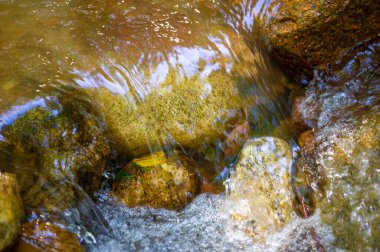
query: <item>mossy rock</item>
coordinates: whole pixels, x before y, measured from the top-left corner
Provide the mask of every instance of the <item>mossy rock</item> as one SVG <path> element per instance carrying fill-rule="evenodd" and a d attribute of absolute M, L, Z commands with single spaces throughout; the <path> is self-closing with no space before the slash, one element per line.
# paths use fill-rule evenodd
<path fill-rule="evenodd" d="M 174 14 L 170 18 L 173 26 L 178 28 L 175 36 L 180 42 L 174 42 L 164 35 L 152 41 L 140 40 L 135 42 L 137 36 L 157 35 L 151 26 L 141 30 L 136 30 L 131 39 L 132 44 L 125 43 L 125 36 L 131 36 L 126 29 L 131 20 L 151 19 L 155 20 L 160 13 L 153 12 L 158 5 L 136 1 L 130 1 L 119 5 L 115 2 L 104 5 L 100 0 L 91 6 L 91 10 L 98 4 L 116 14 L 117 25 L 115 20 L 103 20 L 110 23 L 110 27 L 116 26 L 124 37 L 120 42 L 117 35 L 112 41 L 104 41 L 107 46 L 116 44 L 119 51 L 115 53 L 108 49 L 104 56 L 96 59 L 97 65 L 83 69 L 79 69 L 81 77 L 76 82 L 82 87 L 104 117 L 109 138 L 113 140 L 113 147 L 121 153 L 133 158 L 166 149 L 196 149 L 201 146 L 225 139 L 229 132 L 228 124 L 239 119 L 237 115 L 248 117 L 248 107 L 263 104 L 280 104 L 279 99 L 295 86 L 290 84 L 285 76 L 270 60 L 268 56 L 254 45 L 246 43 L 242 35 L 224 22 L 225 18 L 218 10 L 217 3 L 213 1 L 195 1 L 190 9 L 186 7 L 178 9 L 176 3 L 159 0 L 160 7 L 167 10 L 172 9 Z M 128 11 L 127 19 L 122 9 L 141 4 L 151 6 L 145 10 L 147 14 L 142 16 L 140 12 Z M 273 112 L 263 107 L 254 114 L 263 114 L 263 120 L 270 121 L 269 116 Z M 174 17 L 183 15 L 182 10 L 186 17 L 193 16 L 193 22 L 188 23 Z M 286 102 L 281 101 L 280 109 L 285 112 Z M 193 7 L 200 5 L 200 13 L 195 13 Z M 206 29 L 202 23 L 210 22 Z M 157 20 L 158 25 L 163 20 Z M 126 26 L 119 25 L 125 22 Z"/>
<path fill-rule="evenodd" d="M 87 90 L 93 97 L 104 117 L 110 138 L 114 140 L 116 149 L 132 156 L 139 156 L 171 146 L 180 146 L 184 148 L 196 148 L 204 144 L 208 144 L 213 141 L 225 138 L 224 132 L 229 121 L 235 120 L 242 106 L 237 87 L 235 81 L 224 72 L 215 72 L 205 79 L 198 76 L 188 78 L 178 78 L 174 72 L 170 74 L 167 80 L 146 96 L 140 103 L 113 93 L 105 89 L 97 90 Z"/>
<path fill-rule="evenodd" d="M 50 107 L 35 107 L 19 117 L 11 124 L 3 127 L 1 133 L 5 140 L 1 144 L 2 152 L 4 150 L 9 159 L 21 159 L 16 163 L 12 161 L 10 167 L 1 168 L 11 170 L 17 173 L 23 197 L 27 207 L 45 207 L 51 209 L 66 206 L 74 199 L 74 189 L 78 183 L 87 193 L 91 194 L 99 189 L 103 172 L 105 168 L 110 149 L 107 140 L 103 134 L 101 122 L 87 110 L 84 105 L 76 104 L 66 104 L 62 106 L 55 104 Z M 67 202 L 62 205 L 58 202 Z"/>
<path fill-rule="evenodd" d="M 149 206 L 157 208 L 164 208 L 174 210 L 179 210 L 185 207 L 197 194 L 199 190 L 199 180 L 195 170 L 194 163 L 187 157 L 181 154 L 177 154 L 167 158 L 163 152 L 159 152 L 154 154 L 140 158 L 136 158 L 117 174 L 116 179 L 112 186 L 112 194 L 121 202 L 130 207 L 145 206 Z"/>
<path fill-rule="evenodd" d="M 278 138 L 266 137 L 255 138 L 248 140 L 241 151 L 236 166 L 236 171 L 232 173 L 231 177 L 226 183 L 226 209 L 233 219 L 246 222 L 249 232 L 258 239 L 262 239 L 267 234 L 276 231 L 282 227 L 292 218 L 292 194 L 290 180 L 290 171 L 292 160 L 292 151 L 287 142 Z"/>
<path fill-rule="evenodd" d="M 24 211 L 23 206 L 18 187 L 16 177 L 14 174 L 0 172 L 0 251 L 10 246 L 15 240 L 17 238 L 20 227 L 20 223 L 24 216 Z"/>

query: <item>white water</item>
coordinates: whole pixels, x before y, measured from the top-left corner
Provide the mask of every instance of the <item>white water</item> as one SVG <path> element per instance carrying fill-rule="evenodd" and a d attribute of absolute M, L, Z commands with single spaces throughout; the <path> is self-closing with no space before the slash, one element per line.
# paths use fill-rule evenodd
<path fill-rule="evenodd" d="M 197 251 L 317 251 L 316 244 L 310 233 L 310 228 L 314 227 L 325 249 L 331 248 L 333 237 L 331 230 L 321 223 L 318 213 L 306 220 L 296 218 L 279 232 L 268 237 L 265 243 L 256 242 L 242 230 L 242 223 L 230 219 L 224 212 L 224 195 L 202 194 L 183 210 L 179 212 L 143 207 L 132 209 L 118 203 L 106 195 L 102 195 L 98 203 L 99 208 L 113 230 L 115 238 L 101 241 L 95 251 Z"/>

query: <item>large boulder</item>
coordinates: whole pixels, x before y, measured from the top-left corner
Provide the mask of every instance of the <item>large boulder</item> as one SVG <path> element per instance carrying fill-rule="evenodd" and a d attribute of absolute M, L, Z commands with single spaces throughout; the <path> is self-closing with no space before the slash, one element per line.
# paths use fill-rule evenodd
<path fill-rule="evenodd" d="M 23 206 L 18 187 L 16 177 L 14 174 L 0 172 L 0 251 L 6 248 L 12 244 L 18 236 L 18 234 L 20 227 L 20 223 L 24 216 L 24 211 Z"/>
<path fill-rule="evenodd" d="M 226 125 L 235 119 L 235 115 L 240 115 L 241 105 L 235 83 L 225 72 L 215 72 L 207 78 L 193 77 L 189 79 L 178 80 L 175 74 L 144 98 L 141 103 L 135 104 L 126 98 L 112 93 L 104 88 L 101 92 L 94 90 L 94 98 L 103 113 L 110 137 L 115 141 L 117 149 L 132 156 L 138 156 L 146 154 L 152 150 L 157 151 L 166 146 L 181 146 L 185 148 L 196 148 L 200 146 L 225 137 Z"/>
<path fill-rule="evenodd" d="M 236 170 L 226 184 L 226 207 L 227 213 L 231 214 L 234 219 L 248 223 L 248 227 L 253 236 L 261 238 L 267 234 L 276 231 L 289 221 L 292 215 L 292 193 L 290 181 L 290 172 L 292 161 L 292 151 L 288 143 L 281 139 L 269 137 L 262 137 L 248 140 L 241 151 L 236 166 Z"/>
<path fill-rule="evenodd" d="M 248 26 L 255 32 L 259 31 L 264 38 L 271 52 L 284 66 L 291 66 L 291 71 L 300 72 L 300 71 L 310 75 L 312 69 L 318 66 L 334 62 L 343 51 L 354 46 L 358 43 L 371 38 L 376 37 L 380 28 L 380 2 L 375 0 L 366 1 L 358 0 L 346 0 L 326 1 L 314 0 L 310 1 L 302 0 L 271 0 L 269 1 L 259 1 L 251 6 L 242 3 L 246 1 L 238 1 L 238 9 L 243 15 L 238 16 L 244 18 L 241 22 L 244 24 L 253 24 L 255 27 Z M 254 22 L 246 22 L 247 18 L 251 18 L 253 13 Z"/>
<path fill-rule="evenodd" d="M 130 207 L 143 206 L 149 206 L 157 208 L 163 208 L 175 210 L 179 210 L 183 208 L 198 194 L 200 182 L 195 170 L 194 163 L 187 157 L 182 154 L 166 157 L 163 151 L 140 158 L 136 158 L 121 171 L 117 174 L 116 179 L 112 186 L 112 194 L 121 202 Z"/>
<path fill-rule="evenodd" d="M 269 60 L 267 56 L 253 45 L 249 45 L 241 34 L 231 27 L 225 24 L 225 17 L 217 3 L 210 1 L 199 1 L 188 5 L 180 1 L 169 2 L 160 0 L 151 3 L 138 1 L 130 1 L 122 3 L 115 2 L 91 1 L 95 4 L 83 6 L 80 2 L 78 8 L 97 13 L 97 9 L 102 10 L 94 16 L 101 21 L 99 27 L 103 35 L 97 42 L 97 57 L 86 66 L 77 70 L 78 77 L 75 82 L 85 89 L 105 119 L 108 135 L 114 142 L 113 147 L 121 153 L 133 157 L 137 157 L 168 148 L 194 149 L 224 139 L 231 132 L 230 125 L 245 119 L 247 110 L 241 112 L 245 107 L 268 103 L 273 99 L 286 94 L 288 82 L 284 76 Z M 98 29 L 87 29 L 81 37 L 86 41 L 96 36 Z M 78 26 L 88 22 L 89 16 L 77 15 L 78 19 L 83 20 Z M 137 23 L 147 24 L 143 28 L 132 26 Z M 114 18 L 102 20 L 111 13 Z"/>
<path fill-rule="evenodd" d="M 316 73 L 314 79 L 309 85 L 306 91 L 306 96 L 300 105 L 302 116 L 307 124 L 314 129 L 316 150 L 314 155 L 303 149 L 305 159 L 313 155 L 312 159 L 316 158 L 314 169 L 317 165 L 321 167 L 327 183 L 323 190 L 324 197 L 318 203 L 321 209 L 321 217 L 324 222 L 332 226 L 336 237 L 335 243 L 338 247 L 355 251 L 366 251 L 378 248 L 380 244 L 379 236 L 380 204 L 379 184 L 380 180 L 379 166 L 380 146 L 380 112 L 379 44 L 373 44 L 363 48 L 349 61 L 342 65 L 335 65 L 336 71 L 330 72 L 320 71 Z"/>

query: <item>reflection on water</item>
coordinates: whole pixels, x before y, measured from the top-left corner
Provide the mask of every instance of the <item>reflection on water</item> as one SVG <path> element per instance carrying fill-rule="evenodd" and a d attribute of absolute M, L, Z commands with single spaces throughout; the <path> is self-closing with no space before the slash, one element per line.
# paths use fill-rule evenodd
<path fill-rule="evenodd" d="M 38 184 L 47 190 L 48 205 L 58 203 L 53 198 L 63 196 L 62 214 L 61 218 L 96 234 L 92 227 L 97 223 L 107 232 L 102 219 L 81 187 L 88 193 L 96 191 L 85 186 L 90 182 L 99 185 L 109 152 L 108 141 L 114 150 L 128 158 L 163 149 L 167 151 L 174 148 L 190 153 L 209 153 L 209 148 L 222 149 L 227 156 L 235 154 L 241 143 L 248 135 L 260 135 L 274 131 L 281 122 L 286 122 L 293 87 L 263 52 L 253 44 L 247 44 L 242 34 L 252 29 L 253 16 L 265 5 L 265 1 L 231 1 L 239 3 L 210 0 L 185 1 L 141 0 L 126 1 L 120 0 L 38 1 L 18 0 L 12 1 L 0 1 L 0 127 L 1 169 L 22 174 L 32 170 L 33 177 L 26 180 L 30 190 L 23 195 L 30 200 Z M 219 148 L 233 141 L 234 148 Z M 98 167 L 98 172 L 92 172 L 92 166 Z M 70 203 L 73 196 L 79 204 Z M 28 202 L 29 206 L 33 209 L 35 202 Z M 20 128 L 25 120 L 27 129 Z M 82 233 L 68 228 L 83 237 Z M 85 171 L 85 176 L 76 177 Z"/>

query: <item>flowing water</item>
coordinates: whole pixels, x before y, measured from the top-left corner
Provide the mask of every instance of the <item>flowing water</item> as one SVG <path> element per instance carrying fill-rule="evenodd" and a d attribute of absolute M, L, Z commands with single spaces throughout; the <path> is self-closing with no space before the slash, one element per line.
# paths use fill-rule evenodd
<path fill-rule="evenodd" d="M 246 233 L 238 231 L 236 224 L 223 215 L 223 196 L 203 194 L 182 212 L 141 208 L 131 209 L 116 203 L 108 194 L 114 174 L 132 158 L 163 150 L 168 153 L 175 149 L 183 151 L 200 163 L 206 163 L 212 178 L 223 177 L 229 164 L 233 161 L 241 144 L 248 136 L 273 135 L 280 136 L 293 143 L 292 133 L 287 124 L 292 98 L 302 91 L 290 82 L 260 46 L 260 38 L 253 35 L 254 17 L 266 8 L 265 1 L 153 0 L 80 0 L 76 1 L 64 0 L 51 1 L 6 0 L 0 2 L 0 170 L 14 172 L 19 176 L 28 219 L 40 218 L 52 221 L 76 234 L 88 249 L 103 251 L 187 251 L 198 250 L 225 251 L 270 249 L 275 251 L 296 248 L 308 251 L 312 243 L 302 227 L 309 224 L 297 219 L 280 234 L 269 239 L 266 245 L 255 243 Z M 91 168 L 77 171 L 74 167 L 84 159 Z M 320 232 L 328 239 L 328 231 L 321 226 Z M 318 215 L 309 222 L 318 223 Z M 103 174 L 102 182 L 97 173 Z M 293 245 L 288 241 L 294 238 Z"/>

